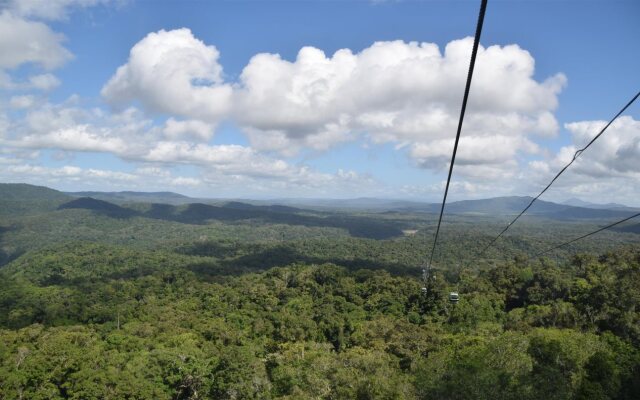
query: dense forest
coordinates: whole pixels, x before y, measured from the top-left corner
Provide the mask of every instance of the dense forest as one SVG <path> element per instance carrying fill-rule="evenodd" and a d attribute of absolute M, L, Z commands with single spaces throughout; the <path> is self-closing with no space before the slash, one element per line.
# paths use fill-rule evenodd
<path fill-rule="evenodd" d="M 433 214 L 410 212 L 333 212 L 235 204 L 197 206 L 208 218 L 186 217 L 189 205 L 164 207 L 164 214 L 151 204 L 107 204 L 74 200 L 55 193 L 42 200 L 35 191 L 28 202 L 3 198 L 6 207 L 16 202 L 16 212 L 5 211 L 0 222 L 0 243 L 4 256 L 0 270 L 0 399 L 591 399 L 640 399 L 640 246 L 636 232 L 608 232 L 542 258 L 528 258 L 533 252 L 602 224 L 602 220 L 528 219 L 480 261 L 472 257 L 504 221 L 496 216 L 448 215 L 429 294 L 421 293 L 420 268 L 424 260 L 425 241 L 433 231 Z M 397 233 L 386 238 L 368 237 L 367 230 Z M 458 304 L 447 301 L 451 290 L 461 294 Z"/>

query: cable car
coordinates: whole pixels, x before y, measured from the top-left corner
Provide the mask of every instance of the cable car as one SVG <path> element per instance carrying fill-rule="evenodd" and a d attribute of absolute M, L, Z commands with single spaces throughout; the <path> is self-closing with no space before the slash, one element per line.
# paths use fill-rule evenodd
<path fill-rule="evenodd" d="M 427 294 L 428 292 L 428 291 L 427 287 L 422 287 L 421 290 L 422 294 Z"/>
<path fill-rule="evenodd" d="M 454 304 L 458 302 L 459 300 L 459 296 L 458 292 L 450 292 L 449 297 L 449 301 Z"/>

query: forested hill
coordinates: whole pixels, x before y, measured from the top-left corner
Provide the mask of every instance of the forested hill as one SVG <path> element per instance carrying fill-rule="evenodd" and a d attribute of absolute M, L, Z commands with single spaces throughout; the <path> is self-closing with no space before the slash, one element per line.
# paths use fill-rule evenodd
<path fill-rule="evenodd" d="M 49 188 L 24 184 L 0 184 L 0 202 L 5 205 L 4 212 L 31 213 L 52 210 L 64 202 L 76 198 L 91 198 L 125 206 L 134 203 L 166 204 L 176 206 L 194 204 L 217 206 L 227 209 L 287 213 L 296 213 L 309 208 L 358 210 L 438 213 L 440 205 L 399 200 L 367 199 L 326 200 L 300 199 L 296 200 L 288 199 L 268 201 L 264 200 L 253 202 L 197 199 L 171 192 L 70 192 L 66 194 Z M 636 209 L 612 203 L 611 208 L 591 203 L 587 206 L 579 206 L 567 204 L 559 204 L 538 199 L 528 211 L 527 215 L 561 220 L 566 219 L 594 219 L 623 218 L 637 212 Z M 446 211 L 450 214 L 484 215 L 491 217 L 502 217 L 516 215 L 529 204 L 532 198 L 524 196 L 513 196 L 474 200 L 454 201 L 447 204 Z M 584 204 L 573 199 L 572 204 Z"/>
<path fill-rule="evenodd" d="M 291 240 L 332 238 L 338 245 L 324 243 L 332 250 L 340 249 L 346 237 L 398 241 L 390 251 L 389 265 L 405 257 L 407 242 L 411 248 L 411 265 L 425 254 L 424 244 L 433 233 L 436 213 L 406 210 L 310 210 L 306 208 L 260 202 L 218 201 L 214 204 L 194 203 L 176 205 L 144 202 L 111 202 L 90 197 L 72 197 L 49 188 L 20 184 L 0 184 L 0 267 L 25 252 L 52 244 L 78 240 L 88 240 L 101 243 L 124 244 L 141 248 L 176 246 L 199 239 L 229 240 L 248 243 L 261 242 L 278 243 Z M 504 259 L 522 252 L 529 254 L 600 227 L 614 219 L 628 215 L 628 211 L 591 209 L 541 202 L 538 210 L 525 218 L 486 255 L 488 259 Z M 457 202 L 447 205 L 446 229 L 441 233 L 448 238 L 441 243 L 441 262 L 455 262 L 461 255 L 471 258 L 479 246 L 502 229 L 505 221 L 531 199 L 520 197 Z M 637 230 L 631 222 L 555 253 L 563 258 L 575 251 L 605 251 L 618 244 L 637 241 Z M 276 249 L 264 249 L 273 258 Z M 294 249 L 286 249 L 289 255 L 299 253 Z M 344 259 L 344 251 L 340 250 L 340 259 Z"/>
<path fill-rule="evenodd" d="M 61 204 L 70 200 L 72 198 L 59 191 L 45 187 L 25 184 L 0 183 L 0 216 L 23 215 L 27 215 L 54 210 Z"/>

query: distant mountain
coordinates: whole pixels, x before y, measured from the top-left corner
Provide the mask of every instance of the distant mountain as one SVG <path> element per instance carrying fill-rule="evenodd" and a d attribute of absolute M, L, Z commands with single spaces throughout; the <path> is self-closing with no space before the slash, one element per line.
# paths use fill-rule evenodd
<path fill-rule="evenodd" d="M 567 205 L 587 208 L 600 209 L 630 209 L 632 208 L 622 204 L 616 203 L 611 203 L 601 204 L 584 201 L 577 198 L 572 198 L 563 202 L 562 204 Z"/>
<path fill-rule="evenodd" d="M 59 191 L 45 187 L 19 183 L 0 183 L 0 216 L 17 216 L 37 214 L 37 213 L 55 210 L 61 204 L 71 199 L 70 197 Z"/>
<path fill-rule="evenodd" d="M 317 225 L 318 221 L 303 221 L 301 213 L 314 209 L 319 210 L 365 210 L 379 212 L 416 212 L 437 213 L 440 209 L 440 204 L 391 199 L 364 198 L 348 199 L 287 199 L 252 201 L 237 201 L 216 199 L 202 200 L 171 192 L 75 192 L 66 194 L 49 188 L 23 184 L 0 184 L 0 215 L 23 215 L 54 210 L 64 204 L 63 208 L 86 208 L 109 216 L 126 217 L 136 215 L 154 218 L 175 219 L 191 223 L 205 219 L 233 220 L 251 218 L 266 218 L 275 222 L 287 223 L 281 214 L 296 215 L 296 223 Z M 537 200 L 525 215 L 557 219 L 607 219 L 624 218 L 637 210 L 618 204 L 609 204 L 614 208 L 576 206 Z M 530 203 L 531 197 L 510 196 L 485 199 L 460 201 L 448 203 L 444 212 L 451 214 L 494 216 L 514 216 Z M 134 205 L 135 211 L 130 208 L 120 207 L 126 203 L 147 203 L 141 208 Z M 332 226 L 345 226 L 333 219 L 328 225 Z M 71 202 L 75 196 L 79 202 Z M 143 211 L 148 205 L 152 209 Z M 327 220 L 320 225 L 327 226 Z M 175 208 L 182 205 L 183 209 Z"/>
<path fill-rule="evenodd" d="M 632 214 L 633 210 L 617 209 L 596 209 L 558 204 L 542 200 L 537 200 L 529 209 L 525 215 L 542 217 L 546 218 L 562 220 L 579 219 L 608 219 L 623 218 Z M 514 216 L 521 212 L 531 201 L 533 197 L 522 197 L 513 196 L 509 197 L 500 197 L 488 199 L 463 201 L 453 202 L 447 205 L 445 211 L 449 213 L 460 214 L 475 214 L 493 216 Z"/>
<path fill-rule="evenodd" d="M 436 205 L 428 203 L 405 200 L 372 198 L 338 199 L 324 199 L 302 198 L 285 198 L 283 199 L 275 199 L 267 201 L 260 201 L 264 204 L 278 204 L 299 207 L 319 209 L 365 210 L 374 211 L 391 211 L 403 209 L 418 210 L 435 209 Z"/>
<path fill-rule="evenodd" d="M 118 203 L 144 202 L 147 203 L 161 203 L 177 205 L 197 202 L 199 199 L 192 198 L 184 195 L 172 192 L 139 192 L 131 191 L 111 192 L 89 191 L 84 191 L 80 192 L 68 192 L 65 194 L 75 197 L 90 197 L 96 199 Z"/>
<path fill-rule="evenodd" d="M 274 200 L 274 203 L 303 206 L 312 208 L 329 209 L 344 209 L 355 210 L 359 209 L 383 212 L 416 212 L 439 213 L 441 204 L 437 203 L 424 203 L 401 200 L 365 198 L 357 199 L 334 200 L 324 199 L 290 199 Z M 523 196 L 509 196 L 475 200 L 466 200 L 447 203 L 445 212 L 451 214 L 458 214 L 492 216 L 514 216 L 522 211 L 531 201 L 533 197 Z M 526 215 L 557 219 L 595 219 L 622 218 L 628 216 L 634 210 L 628 208 L 598 209 L 560 204 L 542 200 L 537 200 L 528 211 Z"/>

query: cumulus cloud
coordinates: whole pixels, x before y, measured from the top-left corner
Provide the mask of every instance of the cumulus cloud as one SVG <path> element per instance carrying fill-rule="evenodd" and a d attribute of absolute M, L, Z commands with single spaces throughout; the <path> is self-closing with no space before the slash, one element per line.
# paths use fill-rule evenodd
<path fill-rule="evenodd" d="M 30 135 L 24 136 L 20 141 L 12 143 L 16 146 L 34 148 L 42 148 L 61 149 L 71 151 L 89 151 L 118 153 L 122 154 L 128 151 L 128 143 L 121 138 L 117 137 L 113 137 L 107 132 L 103 133 L 98 131 L 93 131 L 91 127 L 87 125 L 80 125 L 68 128 L 63 128 L 49 132 L 43 135 Z"/>
<path fill-rule="evenodd" d="M 127 105 L 138 101 L 146 110 L 170 115 L 164 129 L 166 139 L 207 141 L 213 135 L 217 122 L 229 117 L 239 124 L 255 149 L 288 157 L 296 155 L 301 149 L 326 150 L 340 143 L 364 137 L 372 143 L 395 143 L 420 167 L 438 170 L 447 166 L 455 132 L 472 43 L 472 38 L 452 41 L 441 51 L 436 44 L 398 41 L 376 43 L 358 53 L 343 48 L 329 57 L 318 48 L 302 47 L 294 61 L 285 60 L 277 54 L 264 53 L 253 56 L 234 84 L 224 81 L 217 49 L 195 38 L 188 29 L 150 33 L 132 48 L 127 63 L 120 67 L 102 90 L 103 97 L 113 105 Z M 458 172 L 475 177 L 482 171 L 491 172 L 491 178 L 511 175 L 520 156 L 540 153 L 535 137 L 552 137 L 558 133 L 558 124 L 553 114 L 558 102 L 557 96 L 567 82 L 563 74 L 557 74 L 541 82 L 534 79 L 535 61 L 527 51 L 516 45 L 480 47 L 458 161 L 462 167 Z"/>
<path fill-rule="evenodd" d="M 323 149 L 365 133 L 373 143 L 395 142 L 410 148 L 409 153 L 420 165 L 431 168 L 441 168 L 447 165 L 443 153 L 450 153 L 456 126 L 472 43 L 471 38 L 449 42 L 442 54 L 436 44 L 398 41 L 376 43 L 358 53 L 343 48 L 328 58 L 321 50 L 311 47 L 301 49 L 295 61 L 286 61 L 276 54 L 257 54 L 243 70 L 235 97 L 236 117 L 245 128 L 254 146 L 264 150 L 289 152 L 301 147 Z M 461 158 L 462 163 L 501 165 L 506 160 L 514 160 L 519 152 L 534 153 L 538 149 L 529 138 L 533 135 L 552 136 L 558 132 L 558 125 L 552 112 L 557 106 L 557 96 L 567 80 L 561 73 L 539 83 L 533 78 L 535 63 L 531 54 L 516 45 L 502 46 L 480 47 L 467 116 Z M 474 144 L 480 144 L 493 151 L 480 154 L 463 149 Z"/>
<path fill-rule="evenodd" d="M 148 166 L 143 170 L 148 176 L 155 175 L 154 182 L 172 185 L 222 187 L 230 193 L 257 188 L 264 193 L 275 194 L 278 190 L 299 191 L 309 190 L 338 191 L 353 188 L 372 187 L 371 177 L 350 171 L 339 170 L 333 174 L 318 172 L 305 165 L 297 165 L 261 153 L 250 147 L 238 145 L 212 145 L 182 134 L 172 138 L 167 135 L 167 128 L 178 130 L 206 128 L 192 121 L 167 121 L 164 127 L 155 125 L 138 110 L 131 108 L 115 114 L 106 113 L 100 110 L 86 110 L 72 105 L 73 100 L 64 105 L 47 104 L 29 111 L 21 122 L 10 125 L 10 135 L 0 138 L 0 147 L 9 148 L 12 152 L 45 149 L 59 150 L 66 153 L 81 152 L 98 152 L 112 154 L 126 161 Z M 40 172 L 48 176 L 65 176 L 59 171 L 54 174 L 47 168 L 16 162 L 15 168 L 7 171 L 20 176 Z M 167 177 L 167 170 L 178 166 L 191 166 L 200 171 L 201 177 L 185 176 Z M 91 178 L 86 172 L 69 176 Z"/>
<path fill-rule="evenodd" d="M 169 31 L 161 31 L 149 34 L 132 48 L 127 63 L 118 68 L 115 74 L 102 89 L 102 94 L 107 101 L 114 105 L 126 105 L 135 101 L 140 102 L 147 110 L 215 123 L 228 112 L 232 90 L 231 86 L 223 82 L 222 67 L 218 62 L 219 52 L 214 46 L 208 46 L 194 37 L 188 28 Z"/>
<path fill-rule="evenodd" d="M 334 174 L 322 173 L 304 167 L 286 166 L 276 175 L 270 176 L 266 170 L 259 174 L 253 174 L 246 165 L 241 168 L 227 165 L 225 169 L 211 168 L 203 168 L 196 176 L 187 176 L 174 173 L 168 165 L 144 166 L 128 172 L 89 168 L 82 168 L 72 165 L 57 167 L 44 166 L 37 163 L 0 155 L 0 181 L 25 181 L 46 185 L 64 185 L 68 187 L 73 185 L 94 186 L 101 189 L 130 188 L 134 187 L 138 190 L 165 190 L 169 188 L 195 190 L 216 190 L 216 196 L 260 195 L 271 196 L 280 196 L 284 193 L 302 195 L 338 195 L 370 189 L 373 185 L 373 180 L 369 177 L 360 175 L 352 171 L 339 171 Z"/>
<path fill-rule="evenodd" d="M 576 162 L 575 173 L 597 177 L 604 176 L 622 176 L 639 177 L 640 171 L 640 122 L 629 116 L 622 116 L 617 119 L 607 130 Z M 606 125 L 607 121 L 583 121 L 565 124 L 565 128 L 572 134 L 573 144 L 561 149 L 557 161 L 565 161 L 572 152 L 585 145 Z"/>
<path fill-rule="evenodd" d="M 0 178 L 4 181 L 15 181 L 22 182 L 26 181 L 44 185 L 52 185 L 73 188 L 77 185 L 82 185 L 82 187 L 92 186 L 102 190 L 106 188 L 119 189 L 126 189 L 134 187 L 150 190 L 165 189 L 169 187 L 179 189 L 196 186 L 202 182 L 196 178 L 175 176 L 171 172 L 164 170 L 139 168 L 129 172 L 90 168 L 82 168 L 71 165 L 67 165 L 60 167 L 49 167 L 32 163 L 12 162 L 7 164 L 0 172 Z M 0 156 L 0 164 L 3 160 Z"/>
<path fill-rule="evenodd" d="M 60 80 L 51 73 L 39 74 L 30 76 L 27 80 L 17 81 L 9 74 L 1 70 L 0 71 L 0 89 L 4 89 L 14 91 L 23 91 L 34 90 L 49 91 L 60 85 Z"/>
<path fill-rule="evenodd" d="M 397 143 L 421 167 L 439 169 L 446 168 L 456 126 L 472 42 L 471 37 L 450 42 L 442 51 L 436 44 L 398 41 L 376 43 L 358 53 L 343 48 L 330 56 L 314 47 L 302 48 L 294 61 L 286 61 L 276 54 L 258 54 L 251 59 L 234 85 L 224 81 L 217 49 L 195 38 L 188 29 L 150 33 L 132 48 L 128 62 L 119 68 L 102 90 L 105 99 L 116 106 L 138 101 L 148 110 L 183 118 L 167 120 L 165 130 L 166 137 L 172 139 L 191 138 L 201 140 L 210 138 L 218 121 L 229 116 L 239 123 L 255 149 L 293 157 L 301 149 L 326 150 L 338 144 L 364 136 L 373 143 Z M 553 137 L 559 129 L 553 113 L 558 101 L 557 96 L 567 82 L 563 74 L 558 74 L 540 82 L 534 79 L 535 61 L 529 53 L 516 45 L 480 47 L 459 161 L 461 165 L 483 165 L 498 175 L 510 173 L 520 154 L 536 154 L 539 150 L 534 137 Z M 473 152 L 474 145 L 480 145 L 488 151 Z M 463 168 L 461 172 L 478 170 Z"/>
<path fill-rule="evenodd" d="M 353 181 L 361 182 L 369 181 L 369 177 L 363 177 L 351 171 L 347 172 L 340 170 L 333 174 L 325 174 L 317 172 L 306 166 L 293 165 L 283 160 L 266 156 L 249 147 L 237 145 L 219 145 L 195 144 L 187 142 L 178 142 L 164 141 L 158 143 L 143 154 L 138 157 L 146 162 L 197 165 L 201 167 L 211 176 L 241 179 L 282 181 L 299 186 L 312 186 L 323 182 L 339 180 L 344 182 Z"/>
<path fill-rule="evenodd" d="M 173 118 L 169 118 L 165 123 L 164 132 L 165 136 L 170 139 L 192 138 L 192 139 L 204 141 L 211 139 L 214 132 L 214 126 L 197 120 L 192 120 L 178 121 Z"/>
<path fill-rule="evenodd" d="M 33 63 L 41 66 L 46 69 L 52 69 L 61 65 L 72 57 L 71 53 L 63 47 L 64 36 L 53 31 L 45 24 L 20 18 L 7 11 L 3 11 L 0 15 L 0 68 L 11 69 L 25 63 Z"/>
<path fill-rule="evenodd" d="M 35 103 L 36 101 L 34 97 L 34 96 L 27 95 L 24 95 L 20 96 L 14 96 L 10 98 L 10 103 L 9 103 L 12 108 L 20 109 L 24 109 L 32 107 Z"/>
<path fill-rule="evenodd" d="M 41 90 L 46 91 L 53 89 L 60 85 L 60 82 L 57 77 L 49 73 L 45 73 L 47 74 L 42 74 L 36 75 L 29 77 L 29 83 L 27 87 Z"/>
<path fill-rule="evenodd" d="M 43 73 L 30 76 L 25 80 L 15 80 L 9 72 L 25 64 L 32 64 L 46 70 L 57 68 L 72 58 L 72 54 L 63 46 L 64 36 L 51 30 L 48 26 L 40 22 L 32 21 L 20 17 L 5 9 L 0 12 L 0 89 L 16 91 L 36 89 L 37 90 L 48 91 L 57 87 L 60 83 L 58 79 L 50 73 Z"/>
<path fill-rule="evenodd" d="M 598 140 L 579 156 L 569 169 L 557 180 L 549 194 L 549 198 L 561 199 L 569 197 L 577 197 L 585 199 L 597 199 L 604 202 L 620 202 L 630 204 L 637 204 L 637 183 L 640 179 L 640 122 L 629 116 L 622 116 L 617 119 Z M 525 177 L 528 182 L 541 186 L 547 182 L 565 165 L 570 162 L 577 150 L 583 147 L 606 125 L 607 121 L 579 121 L 565 124 L 565 128 L 570 132 L 572 144 L 559 148 L 558 152 L 544 159 L 530 162 Z"/>
<path fill-rule="evenodd" d="M 189 29 L 152 32 L 132 47 L 129 56 L 102 88 L 101 95 L 116 110 L 86 109 L 69 103 L 28 108 L 32 96 L 14 96 L 9 102 L 15 109 L 24 109 L 25 119 L 6 122 L 0 142 L 15 149 L 54 149 L 64 151 L 106 152 L 135 163 L 170 168 L 176 165 L 196 166 L 203 176 L 171 178 L 186 184 L 222 185 L 226 182 L 272 190 L 294 187 L 312 191 L 327 187 L 372 187 L 373 178 L 349 170 L 323 174 L 302 164 L 295 165 L 286 159 L 297 155 L 301 149 L 325 151 L 342 142 L 364 139 L 364 145 L 391 143 L 418 167 L 439 171 L 447 167 L 451 153 L 473 39 L 454 40 L 441 49 L 436 44 L 398 41 L 378 42 L 356 53 L 346 48 L 329 55 L 314 47 L 302 48 L 293 62 L 274 54 L 257 54 L 249 61 L 235 83 L 225 79 L 217 48 L 194 37 Z M 462 179 L 454 185 L 456 193 L 481 194 L 487 181 L 497 178 L 511 178 L 513 182 L 526 179 L 518 168 L 525 156 L 545 156 L 535 139 L 553 137 L 560 128 L 553 114 L 566 79 L 561 73 L 540 81 L 534 78 L 535 62 L 530 53 L 516 45 L 480 47 L 472 89 L 455 170 Z M 29 62 L 50 70 L 71 57 L 61 45 L 62 38 L 38 22 L 26 20 L 16 15 L 47 19 L 62 19 L 69 5 L 94 5 L 97 1 L 56 1 L 58 11 L 34 12 L 26 1 L 23 11 L 5 11 L 1 16 L 52 34 L 59 48 L 58 59 L 46 55 L 0 56 L 0 68 Z M 238 124 L 249 139 L 251 146 L 210 144 L 218 123 L 227 118 Z M 598 168 L 591 166 L 590 173 L 630 174 L 638 151 L 631 141 L 614 154 L 619 160 L 614 167 L 603 160 Z M 13 82 L 10 76 L 0 70 L 0 87 L 52 89 L 60 82 L 48 72 L 28 78 L 24 83 Z M 534 164 L 536 176 L 542 176 L 558 162 L 548 158 Z M 567 125 L 577 144 L 583 125 Z M 573 150 L 569 145 L 557 158 L 566 157 Z"/>
<path fill-rule="evenodd" d="M 0 141 L 1 145 L 18 149 L 30 148 L 35 149 L 43 148 L 66 151 L 87 151 L 108 152 L 120 156 L 132 153 L 140 152 L 152 145 L 159 135 L 159 129 L 153 127 L 151 121 L 142 117 L 141 113 L 134 109 L 128 109 L 116 114 L 106 113 L 99 109 L 86 109 L 74 105 L 76 99 L 72 97 L 61 104 L 51 104 L 43 101 L 36 107 L 28 108 L 22 118 L 10 120 L 7 127 L 5 136 Z M 15 96 L 12 102 L 22 106 L 26 100 L 37 101 L 31 96 Z"/>
<path fill-rule="evenodd" d="M 421 185 L 404 185 L 399 188 L 399 192 L 405 197 L 415 198 L 419 198 L 425 201 L 430 201 L 437 202 L 441 201 L 446 184 L 446 180 L 431 184 Z M 483 197 L 492 190 L 496 190 L 495 186 L 463 180 L 459 181 L 451 181 L 449 191 L 450 198 L 466 198 Z"/>

